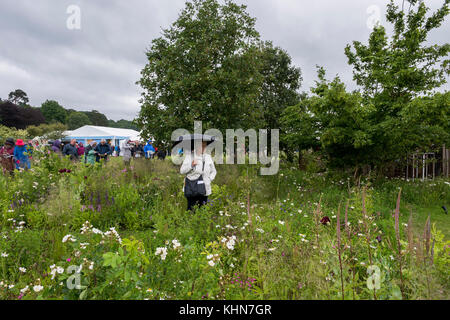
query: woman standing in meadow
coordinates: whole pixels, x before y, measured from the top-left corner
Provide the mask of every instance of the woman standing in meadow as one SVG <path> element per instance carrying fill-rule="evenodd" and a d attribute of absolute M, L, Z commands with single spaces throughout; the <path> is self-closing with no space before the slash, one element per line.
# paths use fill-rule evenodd
<path fill-rule="evenodd" d="M 28 154 L 27 149 L 22 139 L 18 139 L 16 142 L 16 146 L 14 149 L 14 159 L 16 162 L 16 169 L 20 170 L 21 169 L 30 169 L 30 163 Z"/>
<path fill-rule="evenodd" d="M 212 158 L 209 154 L 205 153 L 207 142 L 203 141 L 201 147 L 194 152 L 186 155 L 180 170 L 180 174 L 186 175 L 185 180 L 184 190 L 187 201 L 187 210 L 192 211 L 194 207 L 198 205 L 200 207 L 206 203 L 210 194 L 211 196 L 211 183 L 214 179 L 217 172 Z M 192 196 L 191 187 L 193 185 L 197 186 L 204 190 L 199 192 L 197 191 Z M 204 185 L 204 188 L 201 186 Z"/>

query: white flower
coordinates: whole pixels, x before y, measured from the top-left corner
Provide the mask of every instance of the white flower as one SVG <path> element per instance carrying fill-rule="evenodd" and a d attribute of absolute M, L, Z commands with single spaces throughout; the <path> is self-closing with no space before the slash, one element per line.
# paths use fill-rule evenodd
<path fill-rule="evenodd" d="M 278 220 L 279 224 L 284 225 L 286 223 L 283 221 L 279 220 L 279 222 Z"/>
<path fill-rule="evenodd" d="M 226 243 L 227 248 L 231 250 L 232 250 L 234 249 L 235 241 L 232 239 Z"/>
<path fill-rule="evenodd" d="M 19 267 L 19 271 L 23 272 L 21 273 L 26 273 L 26 268 L 22 267 Z"/>
<path fill-rule="evenodd" d="M 211 260 L 207 262 L 209 263 L 208 264 L 212 267 L 216 266 L 215 265 L 215 262 L 212 260 Z"/>
<path fill-rule="evenodd" d="M 176 239 L 174 239 L 173 241 L 172 239 L 173 249 L 176 249 L 181 246 L 180 242 Z"/>
<path fill-rule="evenodd" d="M 70 241 L 75 242 L 76 240 L 72 235 L 68 234 L 67 235 L 63 237 L 62 242 L 64 243 L 70 240 Z"/>
<path fill-rule="evenodd" d="M 40 285 L 35 285 L 33 288 L 34 291 L 36 292 L 40 292 L 44 287 Z"/>
<path fill-rule="evenodd" d="M 22 293 L 24 293 L 28 291 L 29 290 L 29 286 L 28 285 L 19 291 Z"/>
<path fill-rule="evenodd" d="M 162 260 L 166 260 L 165 259 L 167 255 L 167 248 L 165 247 L 160 247 L 156 249 L 155 255 L 160 255 Z"/>
<path fill-rule="evenodd" d="M 2 252 L 4 253 L 1 253 L 1 257 L 8 257 L 9 254 L 5 253 L 7 252 Z"/>
<path fill-rule="evenodd" d="M 89 244 L 90 243 L 80 243 L 80 247 L 81 249 L 85 249 Z"/>

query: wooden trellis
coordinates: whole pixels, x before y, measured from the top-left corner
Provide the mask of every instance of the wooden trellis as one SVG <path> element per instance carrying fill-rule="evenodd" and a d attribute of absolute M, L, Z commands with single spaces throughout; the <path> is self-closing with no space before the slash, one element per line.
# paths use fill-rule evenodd
<path fill-rule="evenodd" d="M 448 178 L 450 171 L 450 149 L 447 149 L 444 144 L 442 151 L 442 158 L 437 160 L 436 153 L 431 152 L 417 153 L 410 154 L 407 158 L 406 169 L 406 179 L 412 178 L 413 180 L 418 179 L 424 180 L 427 179 L 434 179 L 438 175 Z"/>

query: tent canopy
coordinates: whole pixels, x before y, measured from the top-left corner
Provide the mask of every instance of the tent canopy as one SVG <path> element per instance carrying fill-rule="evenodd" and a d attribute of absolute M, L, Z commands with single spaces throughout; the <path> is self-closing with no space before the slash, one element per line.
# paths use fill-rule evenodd
<path fill-rule="evenodd" d="M 66 137 L 67 139 L 86 140 L 102 140 L 100 139 L 121 140 L 127 139 L 134 140 L 140 140 L 140 132 L 130 129 L 115 128 L 96 126 L 87 125 L 72 131 L 65 132 Z"/>

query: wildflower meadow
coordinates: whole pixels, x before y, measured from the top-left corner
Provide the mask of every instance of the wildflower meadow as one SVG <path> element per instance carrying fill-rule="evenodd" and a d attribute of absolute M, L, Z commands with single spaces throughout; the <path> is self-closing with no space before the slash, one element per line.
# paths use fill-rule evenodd
<path fill-rule="evenodd" d="M 0 299 L 174 299 L 197 300 L 243 299 L 447 299 L 449 293 L 450 229 L 448 219 L 441 207 L 450 200 L 450 181 L 442 179 L 427 181 L 368 177 L 356 180 L 342 173 L 301 171 L 282 163 L 280 173 L 274 176 L 260 176 L 256 165 L 217 165 L 218 175 L 212 186 L 213 193 L 207 204 L 194 212 L 187 212 L 179 168 L 170 161 L 135 159 L 127 169 L 119 158 L 112 158 L 106 165 L 97 164 L 93 167 L 36 150 L 32 170 L 17 172 L 14 177 L 0 176 Z"/>

